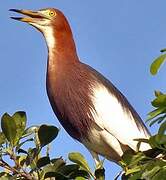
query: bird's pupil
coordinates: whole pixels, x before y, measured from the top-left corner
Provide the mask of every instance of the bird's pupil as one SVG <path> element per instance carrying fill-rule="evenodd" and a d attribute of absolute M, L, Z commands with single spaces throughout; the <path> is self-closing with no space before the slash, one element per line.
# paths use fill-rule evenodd
<path fill-rule="evenodd" d="M 50 14 L 52 17 L 54 14 L 54 12 L 51 11 Z"/>

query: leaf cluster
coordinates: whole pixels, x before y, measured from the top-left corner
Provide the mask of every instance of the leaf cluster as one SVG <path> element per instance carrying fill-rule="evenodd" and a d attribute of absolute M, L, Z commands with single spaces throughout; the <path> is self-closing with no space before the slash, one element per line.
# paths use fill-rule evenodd
<path fill-rule="evenodd" d="M 159 51 L 162 53 L 162 54 L 154 60 L 150 67 L 150 71 L 152 75 L 156 75 L 161 66 L 166 60 L 166 55 L 165 51 L 166 53 L 166 48 L 163 49 Z"/>
<path fill-rule="evenodd" d="M 100 172 L 100 170 L 103 170 L 103 167 L 101 166 L 96 169 L 95 174 L 92 172 L 88 164 L 83 155 L 78 152 L 69 153 L 69 160 L 73 163 L 68 163 L 61 157 L 51 158 L 49 153 L 50 149 L 50 143 L 57 137 L 59 130 L 57 127 L 44 124 L 40 126 L 33 126 L 26 128 L 26 124 L 27 120 L 25 112 L 20 111 L 11 116 L 7 113 L 4 114 L 1 119 L 1 127 L 2 131 L 0 133 L 0 165 L 3 169 L 0 173 L 0 179 L 5 180 L 9 179 L 13 180 L 17 179 L 34 180 L 41 180 L 48 179 L 52 178 L 60 180 L 68 180 L 70 179 L 83 180 L 92 178 L 96 180 L 96 176 L 100 180 L 104 180 L 104 171 Z M 10 164 L 8 163 L 10 159 Z"/>
<path fill-rule="evenodd" d="M 148 126 L 153 126 L 154 124 L 158 124 L 159 126 L 158 132 L 154 135 L 153 135 L 148 139 L 137 139 L 138 143 L 138 152 L 133 152 L 129 151 L 125 152 L 120 163 L 124 171 L 123 177 L 130 180 L 142 179 L 149 180 L 159 180 L 166 179 L 166 94 L 163 93 L 159 91 L 155 91 L 155 98 L 151 103 L 154 109 L 150 112 L 148 113 L 148 117 L 146 121 L 150 125 Z M 162 55 L 155 59 L 150 68 L 150 71 L 152 75 L 158 74 L 157 73 L 162 63 L 164 63 L 166 59 L 166 54 L 162 54 Z M 139 151 L 139 147 L 142 142 L 147 143 L 152 147 L 147 151 L 141 152 Z M 164 49 L 160 51 L 165 53 L 166 49 Z"/>

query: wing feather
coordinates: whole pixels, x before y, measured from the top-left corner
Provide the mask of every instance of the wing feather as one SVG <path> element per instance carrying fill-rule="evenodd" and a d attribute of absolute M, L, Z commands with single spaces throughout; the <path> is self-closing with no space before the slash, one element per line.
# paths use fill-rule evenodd
<path fill-rule="evenodd" d="M 133 141 L 133 139 L 140 138 L 147 138 L 149 137 L 149 133 L 141 120 L 142 119 L 135 118 L 140 116 L 138 116 L 134 117 L 130 106 L 123 106 L 123 103 L 113 94 L 103 85 L 101 84 L 97 84 L 95 88 L 93 90 L 93 95 L 92 100 L 93 98 L 93 104 L 95 108 L 95 113 L 93 113 L 95 123 L 99 124 L 100 127 L 102 123 L 102 127 L 116 138 L 123 144 L 128 145 L 133 149 L 136 149 L 136 146 L 137 142 Z"/>
<path fill-rule="evenodd" d="M 91 89 L 92 93 L 91 94 L 91 100 L 93 103 L 93 107 L 91 111 L 92 115 L 93 115 L 93 119 L 98 126 L 103 129 L 104 129 L 116 138 L 117 138 L 117 140 L 123 144 L 128 145 L 135 150 L 137 142 L 132 139 L 143 138 L 149 138 L 150 134 L 148 130 L 144 124 L 141 118 L 128 101 L 126 97 L 107 79 L 101 74 L 92 68 L 90 66 L 86 65 L 86 69 L 87 67 L 91 73 L 91 77 L 93 77 Z M 142 143 L 142 150 L 150 148 L 147 144 L 143 143 Z"/>

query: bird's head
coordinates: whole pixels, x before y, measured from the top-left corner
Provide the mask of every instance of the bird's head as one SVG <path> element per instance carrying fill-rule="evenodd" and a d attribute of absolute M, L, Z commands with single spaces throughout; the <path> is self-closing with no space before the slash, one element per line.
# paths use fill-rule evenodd
<path fill-rule="evenodd" d="M 51 8 L 46 8 L 48 9 L 43 9 L 36 11 L 26 10 L 10 9 L 10 11 L 12 11 L 25 15 L 25 17 L 10 17 L 13 19 L 28 23 L 29 24 L 35 27 L 40 31 L 43 33 L 46 33 L 44 32 L 48 30 L 47 29 L 51 27 L 56 29 L 60 29 L 62 30 L 66 23 L 66 19 L 62 12 L 57 9 Z"/>
<path fill-rule="evenodd" d="M 76 53 L 75 43 L 74 42 L 71 29 L 66 18 L 62 12 L 60 10 L 52 8 L 46 8 L 48 9 L 43 9 L 36 11 L 26 10 L 10 9 L 10 11 L 16 12 L 24 15 L 24 17 L 10 17 L 13 19 L 20 21 L 25 22 L 33 26 L 41 32 L 44 36 L 46 40 L 48 48 L 51 52 L 54 48 L 55 49 L 63 55 L 71 56 L 75 57 Z"/>

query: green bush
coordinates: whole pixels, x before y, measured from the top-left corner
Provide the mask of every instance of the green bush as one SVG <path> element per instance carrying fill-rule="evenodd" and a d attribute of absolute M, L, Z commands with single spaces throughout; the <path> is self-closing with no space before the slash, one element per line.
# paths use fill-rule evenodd
<path fill-rule="evenodd" d="M 20 111 L 11 116 L 6 113 L 2 116 L 1 120 L 1 124 L 2 132 L 0 132 L 0 166 L 3 167 L 3 171 L 0 172 L 0 179 L 24 179 L 28 180 L 37 179 L 47 179 L 53 177 L 59 180 L 63 180 L 72 179 L 81 180 L 88 179 L 91 177 L 95 179 L 95 175 L 100 179 L 104 179 L 100 172 L 100 168 L 97 169 L 94 175 L 84 157 L 84 156 L 77 152 L 73 153 L 69 153 L 69 158 L 72 163 L 68 164 L 61 158 L 63 157 L 50 158 L 49 151 L 50 150 L 49 145 L 57 136 L 59 131 L 58 127 L 46 125 L 37 126 L 33 126 L 26 128 L 26 121 L 27 123 L 26 113 Z M 45 154 L 40 151 L 46 146 Z M 8 163 L 9 159 L 11 163 Z M 31 142 L 29 146 L 29 142 Z"/>
<path fill-rule="evenodd" d="M 149 180 L 162 180 L 166 179 L 166 125 L 166 94 L 163 93 L 159 91 L 155 91 L 155 98 L 151 103 L 154 108 L 154 110 L 149 113 L 148 114 L 148 119 L 145 121 L 151 126 L 158 122 L 159 126 L 158 133 L 152 136 L 147 140 L 148 139 L 137 139 L 138 143 L 138 151 L 136 152 L 125 152 L 120 163 L 124 171 L 124 173 L 123 177 L 125 177 L 130 180 L 142 179 Z M 150 68 L 150 71 L 152 75 L 156 75 L 162 63 L 165 62 L 166 58 L 166 54 L 161 54 L 158 58 L 155 59 Z M 149 150 L 144 152 L 139 152 L 139 147 L 141 142 L 149 143 L 148 144 L 153 148 Z M 165 53 L 166 49 L 164 49 L 160 52 Z"/>

